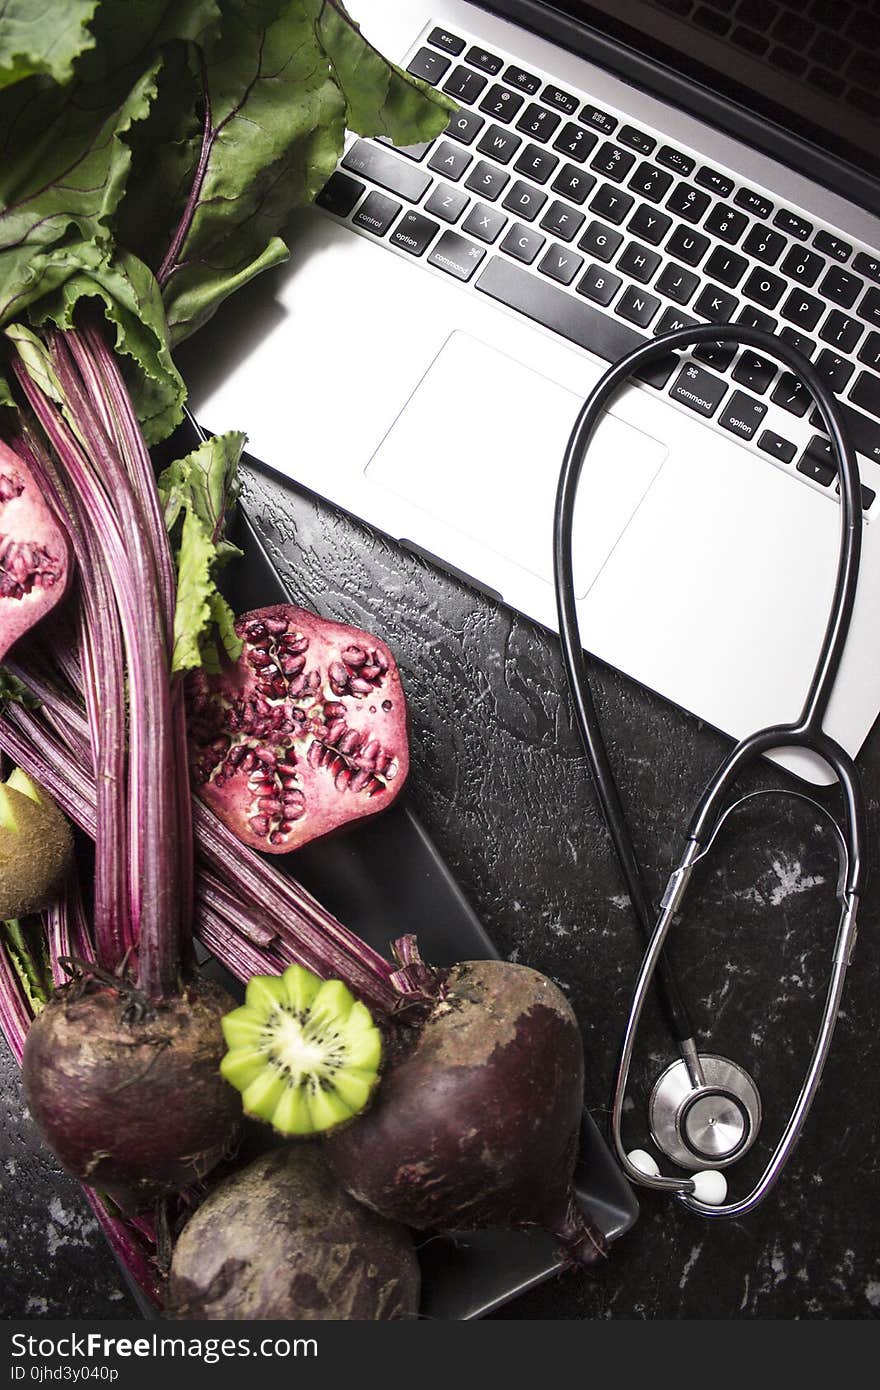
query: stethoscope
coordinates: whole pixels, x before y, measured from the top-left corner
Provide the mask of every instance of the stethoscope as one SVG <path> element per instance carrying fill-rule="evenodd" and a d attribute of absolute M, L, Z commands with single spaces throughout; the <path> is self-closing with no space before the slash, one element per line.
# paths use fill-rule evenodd
<path fill-rule="evenodd" d="M 655 338 L 627 354 L 605 373 L 581 408 L 569 438 L 560 475 L 554 519 L 554 572 L 561 644 L 576 717 L 601 806 L 635 912 L 650 941 L 637 978 L 623 1039 L 612 1101 L 611 1134 L 616 1155 L 631 1182 L 670 1193 L 691 1210 L 708 1217 L 741 1216 L 755 1209 L 775 1184 L 801 1132 L 818 1087 L 838 1015 L 846 971 L 855 942 L 857 909 L 866 874 L 864 807 L 860 777 L 851 757 L 822 728 L 846 643 L 858 582 L 862 519 L 860 482 L 856 459 L 832 395 L 807 359 L 784 341 L 754 327 L 708 324 L 681 329 Z M 587 449 L 606 405 L 632 374 L 683 348 L 721 341 L 751 346 L 789 367 L 811 393 L 830 439 L 839 474 L 841 525 L 836 577 L 830 614 L 801 714 L 794 723 L 764 728 L 739 742 L 715 773 L 694 812 L 681 858 L 672 871 L 657 914 L 652 911 L 599 725 L 580 636 L 573 578 L 572 538 L 576 492 Z M 776 792 L 753 792 L 734 801 L 731 796 L 737 780 L 758 758 L 774 750 L 796 746 L 821 756 L 836 774 L 844 799 L 844 827 L 821 806 L 804 796 L 832 825 L 840 859 L 839 918 L 830 983 L 806 1075 L 788 1122 L 759 1180 L 744 1199 L 728 1202 L 724 1168 L 742 1158 L 757 1138 L 762 1118 L 758 1089 L 745 1068 L 723 1057 L 698 1051 L 688 1014 L 662 947 L 684 900 L 694 867 L 707 856 L 727 818 L 744 802 Z M 656 1148 L 692 1176 L 663 1176 L 652 1152 L 627 1149 L 622 1136 L 622 1118 L 636 1036 L 646 999 L 655 975 L 666 1020 L 681 1055 L 658 1078 L 649 1101 L 650 1132 Z"/>

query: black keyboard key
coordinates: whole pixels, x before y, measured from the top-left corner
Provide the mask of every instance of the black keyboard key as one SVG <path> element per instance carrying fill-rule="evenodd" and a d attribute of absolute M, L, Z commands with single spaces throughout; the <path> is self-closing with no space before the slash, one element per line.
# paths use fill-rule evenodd
<path fill-rule="evenodd" d="M 427 262 L 463 281 L 468 281 L 485 255 L 485 250 L 454 231 L 448 230 L 442 234 L 428 255 Z"/>
<path fill-rule="evenodd" d="M 643 160 L 629 180 L 628 186 L 636 192 L 654 203 L 659 203 L 665 195 L 673 181 L 672 175 Z"/>
<path fill-rule="evenodd" d="M 880 424 L 871 417 L 851 407 L 843 401 L 838 401 L 838 409 L 842 414 L 856 450 L 872 460 L 880 461 Z"/>
<path fill-rule="evenodd" d="M 772 457 L 788 465 L 796 455 L 796 446 L 790 441 L 770 430 L 764 430 L 758 440 L 758 447 Z"/>
<path fill-rule="evenodd" d="M 465 145 L 471 145 L 485 124 L 485 119 L 476 113 L 462 108 L 452 115 L 446 128 L 445 134 Z"/>
<path fill-rule="evenodd" d="M 662 294 L 680 304 L 685 304 L 689 302 L 695 293 L 700 283 L 699 277 L 691 271 L 674 263 L 668 263 L 656 280 L 655 286 Z"/>
<path fill-rule="evenodd" d="M 625 125 L 620 128 L 616 137 L 619 143 L 646 155 L 651 155 L 656 147 L 657 141 L 650 135 L 630 125 Z"/>
<path fill-rule="evenodd" d="M 868 511 L 876 497 L 876 493 L 870 488 L 861 483 L 861 500 L 863 510 Z M 839 477 L 835 485 L 835 491 L 839 496 L 840 492 L 840 484 Z"/>
<path fill-rule="evenodd" d="M 797 465 L 797 470 L 804 475 L 826 487 L 833 482 L 837 471 L 834 463 L 831 458 L 830 441 L 821 436 L 814 436 L 810 441 L 801 459 Z"/>
<path fill-rule="evenodd" d="M 317 205 L 341 218 L 347 217 L 365 190 L 365 184 L 337 170 L 331 176 L 315 199 Z"/>
<path fill-rule="evenodd" d="M 737 192 L 733 200 L 735 205 L 760 218 L 766 219 L 771 215 L 774 205 L 764 195 L 742 186 Z"/>
<path fill-rule="evenodd" d="M 622 285 L 622 279 L 602 266 L 591 263 L 576 287 L 578 292 L 588 298 L 606 307 L 610 304 Z"/>
<path fill-rule="evenodd" d="M 600 216 L 604 217 L 616 224 L 621 224 L 632 208 L 635 200 L 629 195 L 609 184 L 602 184 L 597 191 L 590 203 L 590 208 Z"/>
<path fill-rule="evenodd" d="M 857 309 L 858 315 L 873 327 L 880 327 L 880 289 L 868 288 Z"/>
<path fill-rule="evenodd" d="M 529 95 L 533 95 L 538 92 L 541 84 L 541 79 L 516 65 L 510 65 L 503 74 L 502 80 L 509 85 Z"/>
<path fill-rule="evenodd" d="M 520 93 L 513 91 L 498 84 L 494 84 L 479 103 L 479 109 L 497 120 L 509 123 L 518 115 L 524 104 L 525 99 Z"/>
<path fill-rule="evenodd" d="M 641 283 L 646 284 L 651 280 L 661 262 L 661 258 L 659 254 L 635 242 L 630 242 L 623 251 L 616 262 L 618 268 L 631 277 Z"/>
<path fill-rule="evenodd" d="M 610 141 L 605 141 L 599 148 L 590 162 L 590 167 L 616 182 L 622 182 L 633 167 L 636 161 L 635 155 L 621 148 Z"/>
<path fill-rule="evenodd" d="M 721 342 L 711 342 L 702 344 L 694 350 L 693 355 L 706 364 L 721 372 L 725 371 L 729 368 L 737 353 L 737 345 Z"/>
<path fill-rule="evenodd" d="M 548 249 L 538 266 L 538 270 L 552 279 L 564 285 L 570 285 L 583 264 L 583 258 L 569 247 L 554 243 Z"/>
<path fill-rule="evenodd" d="M 853 250 L 852 245 L 824 230 L 819 230 L 812 241 L 817 249 L 840 263 L 848 262 Z"/>
<path fill-rule="evenodd" d="M 496 76 L 504 66 L 503 59 L 475 45 L 470 48 L 465 56 L 466 62 L 491 76 Z"/>
<path fill-rule="evenodd" d="M 576 164 L 564 164 L 551 184 L 554 193 L 560 193 L 572 202 L 578 204 L 587 202 L 587 197 L 596 186 L 595 178 L 586 171 L 578 168 Z"/>
<path fill-rule="evenodd" d="M 812 397 L 799 378 L 789 372 L 783 372 L 771 396 L 771 400 L 789 413 L 802 418 L 811 404 Z"/>
<path fill-rule="evenodd" d="M 364 200 L 353 219 L 353 223 L 378 236 L 382 236 L 386 233 L 401 209 L 401 204 L 383 194 L 373 191 Z"/>
<path fill-rule="evenodd" d="M 427 48 L 423 47 L 416 53 L 407 66 L 407 72 L 420 79 L 433 85 L 437 85 L 449 69 L 451 65 L 450 59 Z"/>
<path fill-rule="evenodd" d="M 870 367 L 880 370 L 880 332 L 870 332 L 867 337 L 858 354 L 858 360 Z"/>
<path fill-rule="evenodd" d="M 732 374 L 734 380 L 739 384 L 745 386 L 759 394 L 764 394 L 778 371 L 775 363 L 769 361 L 750 349 L 745 349 L 740 355 Z"/>
<path fill-rule="evenodd" d="M 774 225 L 797 240 L 806 241 L 813 231 L 813 225 L 788 209 L 779 209 L 773 219 Z"/>
<path fill-rule="evenodd" d="M 465 181 L 465 187 L 490 201 L 496 201 L 511 177 L 506 171 L 484 161 L 479 161 L 470 173 Z"/>
<path fill-rule="evenodd" d="M 541 94 L 541 100 L 554 109 L 562 112 L 566 115 L 574 115 L 579 104 L 577 99 L 569 93 L 549 83 Z"/>
<path fill-rule="evenodd" d="M 779 232 L 760 226 L 753 226 L 746 237 L 742 248 L 746 253 L 768 265 L 774 265 L 778 260 L 787 245 L 786 240 Z"/>
<path fill-rule="evenodd" d="M 808 65 L 805 58 L 789 49 L 781 46 L 776 46 L 769 55 L 769 62 L 788 74 L 798 77 L 804 73 Z"/>
<path fill-rule="evenodd" d="M 707 166 L 702 166 L 695 177 L 695 182 L 702 187 L 708 189 L 721 198 L 729 197 L 734 187 L 734 181 L 724 174 Z"/>
<path fill-rule="evenodd" d="M 434 189 L 424 205 L 425 211 L 448 223 L 455 223 L 469 203 L 468 195 L 460 189 L 444 183 L 439 183 Z"/>
<path fill-rule="evenodd" d="M 613 134 L 618 124 L 617 119 L 603 110 L 587 103 L 581 110 L 579 120 L 589 127 L 597 130 L 607 135 Z"/>
<path fill-rule="evenodd" d="M 801 284 L 812 286 L 826 263 L 823 258 L 801 246 L 793 246 L 784 259 L 779 267 L 782 273 Z"/>
<path fill-rule="evenodd" d="M 487 78 L 462 66 L 457 66 L 444 84 L 443 91 L 457 101 L 470 105 L 478 100 L 488 85 Z"/>
<path fill-rule="evenodd" d="M 666 244 L 666 250 L 672 256 L 690 266 L 697 266 L 710 245 L 709 239 L 700 233 L 678 225 L 673 231 Z"/>
<path fill-rule="evenodd" d="M 553 147 L 557 150 L 580 163 L 584 162 L 597 143 L 598 138 L 596 134 L 572 122 L 567 122 L 562 128 L 553 143 Z"/>
<path fill-rule="evenodd" d="M 747 441 L 752 439 L 767 412 L 767 405 L 742 392 L 736 390 L 729 399 L 718 418 L 718 424 L 741 439 Z M 734 371 L 734 378 L 738 379 Z"/>
<path fill-rule="evenodd" d="M 832 266 L 826 274 L 819 287 L 819 293 L 844 308 L 850 308 L 854 303 L 863 286 L 863 282 L 855 275 L 837 266 Z"/>
<path fill-rule="evenodd" d="M 458 181 L 463 175 L 472 162 L 473 157 L 468 150 L 458 145 L 443 141 L 437 147 L 428 162 L 428 167 L 434 171 L 453 181 Z"/>
<path fill-rule="evenodd" d="M 622 234 L 595 220 L 590 223 L 578 244 L 581 249 L 603 261 L 607 262 L 611 260 L 616 253 L 623 240 Z"/>
<path fill-rule="evenodd" d="M 554 200 L 541 219 L 541 227 L 560 237 L 566 241 L 571 241 L 578 232 L 585 221 L 585 217 L 583 213 L 558 200 Z"/>
<path fill-rule="evenodd" d="M 659 245 L 672 223 L 672 219 L 658 210 L 642 203 L 637 208 L 627 224 L 628 230 L 633 234 L 653 245 Z"/>
<path fill-rule="evenodd" d="M 530 103 L 516 123 L 516 129 L 544 143 L 550 140 L 561 123 L 561 117 L 555 113 L 539 106 L 535 103 Z"/>
<path fill-rule="evenodd" d="M 529 143 L 524 149 L 514 165 L 515 171 L 520 173 L 540 184 L 546 183 L 559 164 L 559 158 L 540 146 Z"/>
<path fill-rule="evenodd" d="M 421 256 L 439 229 L 438 223 L 413 210 L 407 210 L 402 216 L 389 240 L 390 244 L 395 245 L 415 256 Z"/>
<path fill-rule="evenodd" d="M 854 367 L 852 363 L 829 349 L 823 349 L 816 362 L 816 369 L 826 380 L 835 394 L 839 394 L 844 390 L 854 371 Z M 851 399 L 855 400 L 855 387 L 850 394 Z"/>
<path fill-rule="evenodd" d="M 502 164 L 508 164 L 523 142 L 520 136 L 502 126 L 492 124 L 486 130 L 476 147 L 478 152 L 484 154 Z"/>
<path fill-rule="evenodd" d="M 614 312 L 641 327 L 647 327 L 660 308 L 660 301 L 654 296 L 634 286 L 629 286 L 617 302 Z"/>
<path fill-rule="evenodd" d="M 823 324 L 819 335 L 821 339 L 844 353 L 851 353 L 864 330 L 857 321 L 838 310 L 832 310 L 828 315 Z"/>
<path fill-rule="evenodd" d="M 658 163 L 678 174 L 683 178 L 687 178 L 692 174 L 695 164 L 693 159 L 673 147 L 665 145 L 660 148 L 655 157 Z"/>
<path fill-rule="evenodd" d="M 767 270 L 754 268 L 743 286 L 743 292 L 746 297 L 769 308 L 775 307 L 787 287 L 786 282 L 780 277 Z"/>
<path fill-rule="evenodd" d="M 531 228 L 521 223 L 514 223 L 501 243 L 501 249 L 526 264 L 531 264 L 546 243 L 546 238 Z"/>
<path fill-rule="evenodd" d="M 342 161 L 343 167 L 361 176 L 409 202 L 418 203 L 431 183 L 431 178 L 422 168 L 404 162 L 378 145 L 359 139 L 349 150 Z"/>
<path fill-rule="evenodd" d="M 735 287 L 742 278 L 748 267 L 748 261 L 738 254 L 723 247 L 716 247 L 706 262 L 704 269 L 706 274 L 729 288 Z"/>
<path fill-rule="evenodd" d="M 869 372 L 861 372 L 849 393 L 850 401 L 876 416 L 880 416 L 880 378 Z"/>
<path fill-rule="evenodd" d="M 668 306 L 664 311 L 654 328 L 654 334 L 658 336 L 664 333 L 675 331 L 697 325 L 698 321 L 691 316 L 679 310 Z"/>
<path fill-rule="evenodd" d="M 825 310 L 825 306 L 822 302 L 798 288 L 794 288 L 783 305 L 781 311 L 782 316 L 789 321 L 809 331 L 814 329 Z"/>
<path fill-rule="evenodd" d="M 758 328 L 768 333 L 775 333 L 778 326 L 776 319 L 751 305 L 744 305 L 737 316 L 736 322 L 749 327 Z"/>
<path fill-rule="evenodd" d="M 644 366 L 634 373 L 634 379 L 647 384 L 661 391 L 665 386 L 674 370 L 679 366 L 680 357 L 678 352 L 671 352 L 652 365 Z M 657 333 L 656 327 L 653 332 Z"/>
<path fill-rule="evenodd" d="M 692 223 L 699 222 L 710 202 L 709 195 L 684 182 L 680 182 L 667 199 L 666 206 L 671 211 Z"/>
<path fill-rule="evenodd" d="M 429 43 L 454 57 L 460 56 L 465 47 L 465 41 L 442 27 L 435 27 L 428 36 Z"/>
<path fill-rule="evenodd" d="M 721 203 L 714 206 L 703 224 L 705 230 L 731 245 L 735 244 L 740 240 L 748 225 L 748 218 L 745 213 L 738 211 L 726 204 Z"/>
<path fill-rule="evenodd" d="M 508 218 L 496 207 L 478 202 L 472 207 L 462 225 L 462 230 L 484 242 L 491 243 L 495 241 L 508 222 Z"/>
<path fill-rule="evenodd" d="M 670 397 L 707 418 L 713 415 L 727 392 L 727 383 L 694 364 L 688 364 L 683 368 L 669 392 Z"/>
<path fill-rule="evenodd" d="M 696 313 L 716 323 L 727 322 L 731 319 L 739 303 L 737 298 L 723 289 L 711 283 L 706 285 L 693 306 Z"/>
<path fill-rule="evenodd" d="M 518 311 L 606 361 L 613 362 L 646 340 L 643 336 L 619 320 L 584 302 L 565 290 L 496 256 L 491 259 L 476 281 L 476 287 L 496 300 Z M 610 273 L 601 268 L 600 273 L 606 275 Z"/>
<path fill-rule="evenodd" d="M 853 268 L 874 282 L 880 283 L 880 257 L 872 256 L 860 251 L 855 257 L 853 263 Z"/>
<path fill-rule="evenodd" d="M 503 200 L 503 207 L 517 216 L 529 221 L 533 221 L 547 201 L 547 194 L 520 180 L 516 180 Z"/>
<path fill-rule="evenodd" d="M 814 340 L 788 326 L 783 326 L 779 336 L 804 355 L 808 360 L 812 359 L 817 346 Z"/>

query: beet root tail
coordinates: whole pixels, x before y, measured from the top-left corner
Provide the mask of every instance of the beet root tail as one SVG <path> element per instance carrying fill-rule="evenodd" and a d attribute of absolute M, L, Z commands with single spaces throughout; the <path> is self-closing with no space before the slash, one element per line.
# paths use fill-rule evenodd
<path fill-rule="evenodd" d="M 559 1251 L 565 1269 L 587 1268 L 595 1265 L 608 1256 L 608 1249 L 605 1237 L 592 1218 L 579 1203 L 572 1192 L 567 1199 L 560 1219 L 548 1222 L 547 1227 L 556 1237 L 559 1242 Z"/>

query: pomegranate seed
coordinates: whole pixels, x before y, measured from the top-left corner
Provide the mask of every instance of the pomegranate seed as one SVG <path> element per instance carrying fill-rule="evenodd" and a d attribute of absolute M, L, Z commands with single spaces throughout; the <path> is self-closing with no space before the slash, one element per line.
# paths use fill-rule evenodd
<path fill-rule="evenodd" d="M 341 654 L 343 662 L 350 667 L 358 667 L 363 665 L 366 660 L 366 654 L 362 648 L 352 645 L 343 650 Z"/>

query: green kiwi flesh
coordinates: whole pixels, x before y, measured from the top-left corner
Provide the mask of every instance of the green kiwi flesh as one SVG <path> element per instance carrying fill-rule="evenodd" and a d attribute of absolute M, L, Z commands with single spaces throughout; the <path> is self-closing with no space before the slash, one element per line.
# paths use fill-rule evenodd
<path fill-rule="evenodd" d="M 268 1123 L 282 1136 L 308 1136 L 336 1128 L 364 1109 L 377 1083 L 382 1051 L 381 1036 L 367 1008 L 338 980 L 323 981 L 305 968 L 293 964 L 280 976 L 255 976 L 248 982 L 245 1004 L 223 1017 L 222 1026 L 228 1050 L 221 1063 L 222 1076 L 241 1093 L 244 1113 Z"/>

